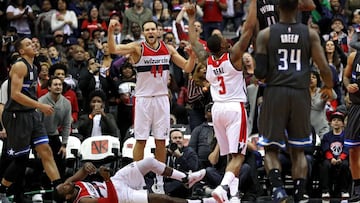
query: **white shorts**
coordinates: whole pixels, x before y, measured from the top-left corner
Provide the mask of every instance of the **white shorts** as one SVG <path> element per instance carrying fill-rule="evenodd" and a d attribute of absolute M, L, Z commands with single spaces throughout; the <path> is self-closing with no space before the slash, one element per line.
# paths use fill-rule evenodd
<path fill-rule="evenodd" d="M 111 180 L 117 192 L 118 199 L 119 203 L 148 203 L 148 192 L 143 188 L 146 186 L 144 178 L 137 166 L 136 162 L 134 162 L 119 170 L 115 175 L 111 177 Z"/>
<path fill-rule="evenodd" d="M 237 102 L 215 102 L 212 108 L 212 117 L 214 125 L 214 130 L 217 141 L 220 147 L 220 154 L 225 155 L 233 153 L 240 153 L 245 155 L 246 151 L 247 133 L 247 117 L 245 108 L 243 103 Z"/>
<path fill-rule="evenodd" d="M 162 96 L 150 97 L 136 97 L 135 102 L 135 113 L 134 128 L 135 140 L 147 140 L 150 134 L 154 136 L 155 139 L 163 140 L 168 139 L 168 135 L 170 127 L 170 108 L 169 99 L 167 95 Z"/>

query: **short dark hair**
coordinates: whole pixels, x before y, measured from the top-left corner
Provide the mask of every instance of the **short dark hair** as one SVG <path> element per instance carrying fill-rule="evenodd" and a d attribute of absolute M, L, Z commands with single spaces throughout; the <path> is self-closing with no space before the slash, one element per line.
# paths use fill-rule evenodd
<path fill-rule="evenodd" d="M 214 35 L 210 36 L 207 40 L 207 46 L 211 52 L 212 53 L 219 53 L 221 51 L 221 47 L 222 39 L 220 36 L 216 35 Z"/>
<path fill-rule="evenodd" d="M 55 76 L 51 76 L 48 81 L 47 83 L 47 87 L 50 87 L 52 85 L 53 81 L 53 80 L 57 79 L 61 81 L 61 79 L 59 77 Z"/>
<path fill-rule="evenodd" d="M 49 70 L 49 74 L 50 76 L 54 76 L 55 71 L 59 69 L 64 70 L 65 75 L 67 75 L 67 66 L 65 64 L 59 63 L 58 63 L 51 65 L 51 66 Z"/>
<path fill-rule="evenodd" d="M 100 89 L 99 89 L 92 91 L 89 95 L 89 101 L 91 101 L 95 96 L 96 98 L 96 96 L 101 98 L 103 103 L 107 102 L 106 101 L 106 95 L 104 91 Z"/>
<path fill-rule="evenodd" d="M 16 40 L 14 44 L 15 50 L 16 52 L 20 52 L 19 51 L 22 47 L 22 41 L 28 37 L 20 37 L 20 38 Z"/>
<path fill-rule="evenodd" d="M 157 21 L 156 23 L 154 20 L 148 20 L 146 21 L 142 24 L 142 31 L 144 31 L 144 25 L 148 23 L 154 23 L 157 29 L 158 27 Z"/>

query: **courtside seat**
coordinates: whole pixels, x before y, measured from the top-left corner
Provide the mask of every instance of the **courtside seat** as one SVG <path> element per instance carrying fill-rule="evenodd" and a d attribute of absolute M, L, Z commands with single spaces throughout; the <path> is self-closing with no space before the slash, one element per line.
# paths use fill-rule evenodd
<path fill-rule="evenodd" d="M 89 161 L 93 163 L 97 166 L 99 166 L 105 164 L 110 164 L 112 169 L 116 170 L 119 166 L 121 153 L 120 152 L 120 142 L 118 138 L 116 137 L 111 136 L 107 135 L 102 135 L 104 136 L 100 136 L 90 137 L 86 139 L 81 143 L 81 147 L 80 151 L 81 155 L 81 162 L 84 162 Z"/>

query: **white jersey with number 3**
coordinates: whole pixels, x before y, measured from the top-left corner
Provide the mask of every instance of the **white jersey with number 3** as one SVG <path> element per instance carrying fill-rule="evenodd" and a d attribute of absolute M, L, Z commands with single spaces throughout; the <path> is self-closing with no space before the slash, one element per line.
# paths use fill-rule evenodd
<path fill-rule="evenodd" d="M 245 80 L 243 76 L 243 71 L 239 71 L 234 68 L 230 61 L 229 53 L 225 53 L 216 61 L 213 56 L 209 56 L 207 60 L 207 68 L 206 79 L 211 83 L 210 89 L 211 95 L 214 102 L 247 102 L 246 87 Z"/>

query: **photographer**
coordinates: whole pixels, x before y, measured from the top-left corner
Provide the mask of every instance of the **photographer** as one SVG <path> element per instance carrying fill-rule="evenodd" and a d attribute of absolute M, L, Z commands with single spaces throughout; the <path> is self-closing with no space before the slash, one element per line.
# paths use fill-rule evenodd
<path fill-rule="evenodd" d="M 167 166 L 172 167 L 178 170 L 183 172 L 196 171 L 198 168 L 198 157 L 195 151 L 190 147 L 184 146 L 184 135 L 180 130 L 176 129 L 170 132 L 170 142 L 167 148 L 167 152 L 168 152 L 166 164 Z M 179 181 L 170 179 L 165 179 L 164 184 L 165 192 L 171 196 L 178 197 L 185 197 L 191 195 L 191 189 L 185 188 L 183 183 Z"/>

